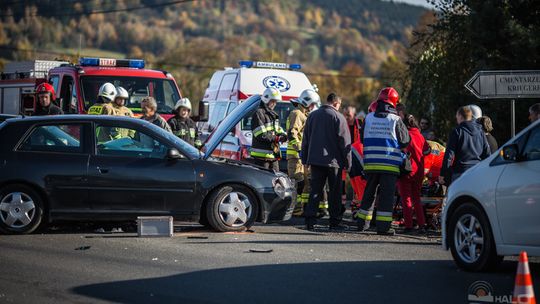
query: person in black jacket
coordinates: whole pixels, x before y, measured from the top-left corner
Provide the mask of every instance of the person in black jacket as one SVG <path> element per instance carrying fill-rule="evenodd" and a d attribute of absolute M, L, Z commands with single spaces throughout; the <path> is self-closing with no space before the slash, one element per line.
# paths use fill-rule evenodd
<path fill-rule="evenodd" d="M 278 102 L 282 99 L 281 94 L 276 88 L 267 88 L 263 93 L 261 97 L 261 102 L 259 107 L 252 117 L 251 122 L 251 127 L 253 136 L 250 154 L 254 159 L 255 164 L 268 169 L 270 168 L 275 171 L 279 171 L 279 160 L 281 156 L 280 143 L 287 142 L 287 136 L 285 131 L 281 127 L 278 114 L 273 110 Z"/>
<path fill-rule="evenodd" d="M 490 155 L 490 148 L 485 135 L 479 124 L 473 120 L 472 112 L 470 106 L 463 106 L 456 112 L 456 119 L 459 125 L 450 133 L 439 179 L 439 183 L 448 185 L 466 171 Z"/>
<path fill-rule="evenodd" d="M 306 226 L 308 230 L 314 230 L 319 203 L 323 195 L 324 187 L 328 179 L 329 190 L 330 230 L 343 230 L 347 227 L 340 225 L 342 214 L 341 194 L 342 188 L 342 170 L 348 170 L 351 166 L 351 139 L 347 122 L 339 110 L 341 103 L 341 98 L 332 92 L 327 98 L 327 103 L 309 115 L 304 129 L 301 153 L 302 164 L 309 166 L 311 171 L 311 189 L 307 206 L 304 211 Z"/>
<path fill-rule="evenodd" d="M 52 103 L 55 101 L 55 94 L 54 87 L 48 83 L 42 83 L 36 87 L 36 94 L 39 102 L 36 106 L 36 110 L 34 114 L 35 116 L 54 115 L 58 115 L 63 114 L 63 111 L 57 106 Z"/>
<path fill-rule="evenodd" d="M 167 122 L 169 125 L 173 133 L 174 134 L 191 145 L 199 149 L 202 145 L 201 141 L 199 140 L 198 129 L 195 122 L 189 117 L 192 108 L 190 100 L 187 98 L 183 98 L 178 100 L 175 106 L 175 116 L 171 117 Z"/>
<path fill-rule="evenodd" d="M 491 119 L 487 116 L 483 116 L 479 118 L 478 117 L 477 121 L 481 126 L 486 136 L 490 149 L 491 154 L 495 153 L 498 149 L 498 144 L 494 136 L 490 133 L 493 129 L 492 123 Z"/>

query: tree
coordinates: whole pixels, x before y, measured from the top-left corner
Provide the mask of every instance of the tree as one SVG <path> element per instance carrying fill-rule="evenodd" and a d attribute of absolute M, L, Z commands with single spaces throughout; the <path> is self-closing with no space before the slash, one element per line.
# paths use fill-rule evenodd
<path fill-rule="evenodd" d="M 408 69 L 411 83 L 407 93 L 409 108 L 418 113 L 430 113 L 440 136 L 444 137 L 455 122 L 454 115 L 459 106 L 474 103 L 479 104 L 485 113 L 493 119 L 495 129 L 494 134 L 500 140 L 509 138 L 509 105 L 500 101 L 479 102 L 464 87 L 465 82 L 478 70 L 513 69 L 540 69 L 540 37 L 537 33 L 540 29 L 540 20 L 537 15 L 540 10 L 540 2 L 533 0 L 507 1 L 489 0 L 432 0 L 438 11 L 438 17 L 433 24 L 415 33 L 415 39 L 409 52 Z M 524 113 L 532 101 L 518 102 L 517 113 Z M 525 115 L 517 115 L 517 128 L 523 128 L 527 123 Z"/>

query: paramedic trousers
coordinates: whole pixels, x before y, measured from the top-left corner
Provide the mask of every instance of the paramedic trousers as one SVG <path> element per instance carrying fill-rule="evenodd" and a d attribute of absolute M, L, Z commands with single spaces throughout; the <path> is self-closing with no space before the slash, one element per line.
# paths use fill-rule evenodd
<path fill-rule="evenodd" d="M 425 224 L 425 220 L 423 206 L 421 202 L 420 196 L 422 184 L 423 175 L 418 176 L 405 176 L 400 178 L 398 182 L 398 189 L 401 197 L 401 201 L 405 228 L 413 228 L 413 221 L 412 214 L 413 208 L 416 215 L 417 224 L 422 228 Z"/>
<path fill-rule="evenodd" d="M 365 229 L 369 228 L 369 224 L 373 216 L 374 200 L 377 187 L 379 187 L 379 197 L 376 215 L 375 215 L 377 230 L 379 232 L 386 232 L 391 228 L 393 204 L 395 197 L 396 184 L 398 177 L 397 175 L 384 173 L 367 173 L 367 182 L 360 208 L 356 215 L 359 229 Z"/>
<path fill-rule="evenodd" d="M 310 165 L 311 175 L 311 189 L 308 203 L 304 210 L 304 214 L 307 225 L 314 225 L 316 222 L 316 218 L 319 207 L 319 203 L 323 198 L 324 187 L 328 180 L 329 192 L 329 197 L 328 195 L 329 205 L 330 225 L 337 225 L 341 222 L 342 214 L 341 192 L 342 188 L 342 168 L 328 167 Z"/>

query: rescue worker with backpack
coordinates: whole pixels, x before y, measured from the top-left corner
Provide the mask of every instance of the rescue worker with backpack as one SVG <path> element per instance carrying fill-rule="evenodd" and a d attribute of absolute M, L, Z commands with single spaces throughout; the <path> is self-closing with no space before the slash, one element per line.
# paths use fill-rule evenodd
<path fill-rule="evenodd" d="M 187 98 L 183 98 L 178 100 L 175 106 L 175 116 L 171 117 L 167 122 L 169 125 L 173 133 L 174 134 L 191 145 L 199 149 L 202 145 L 201 141 L 199 140 L 198 131 L 196 124 L 189 116 L 192 108 L 190 100 Z"/>
<path fill-rule="evenodd" d="M 36 88 L 36 96 L 38 100 L 38 104 L 36 106 L 36 110 L 34 115 L 38 116 L 49 115 L 56 115 L 63 114 L 63 111 L 57 106 L 52 103 L 55 101 L 55 93 L 54 88 L 51 84 L 47 83 L 40 83 Z"/>
<path fill-rule="evenodd" d="M 289 177 L 295 181 L 297 186 L 297 204 L 293 212 L 293 216 L 301 216 L 303 211 L 303 206 L 308 203 L 310 189 L 309 182 L 309 170 L 305 168 L 300 159 L 303 133 L 308 114 L 320 105 L 320 96 L 312 89 L 307 89 L 302 92 L 298 98 L 290 101 L 296 107 L 289 115 L 287 120 L 286 127 L 288 143 L 287 146 L 287 160 Z"/>
<path fill-rule="evenodd" d="M 261 97 L 261 102 L 256 112 L 252 115 L 251 126 L 253 136 L 250 154 L 254 159 L 255 164 L 268 169 L 270 168 L 275 171 L 279 171 L 279 160 L 281 156 L 280 144 L 287 141 L 287 136 L 285 132 L 280 126 L 278 114 L 273 110 L 278 102 L 282 100 L 281 92 L 275 88 L 266 88 Z"/>
<path fill-rule="evenodd" d="M 393 206 L 397 180 L 400 175 L 400 169 L 406 158 L 402 150 L 406 148 L 410 141 L 409 133 L 404 123 L 397 114 L 396 107 L 399 101 L 399 94 L 394 88 L 388 87 L 381 90 L 378 96 L 376 110 L 366 116 L 362 136 L 364 151 L 364 171 L 367 177 L 367 183 L 360 208 L 356 214 L 359 231 L 366 230 L 372 218 L 374 198 L 378 186 L 379 188 L 379 199 L 376 216 L 377 235 L 394 235 L 395 231 L 391 227 Z"/>
<path fill-rule="evenodd" d="M 116 111 L 111 103 L 115 100 L 117 93 L 116 87 L 110 83 L 105 83 L 99 88 L 98 97 L 96 103 L 88 109 L 88 114 L 93 115 L 116 115 Z"/>

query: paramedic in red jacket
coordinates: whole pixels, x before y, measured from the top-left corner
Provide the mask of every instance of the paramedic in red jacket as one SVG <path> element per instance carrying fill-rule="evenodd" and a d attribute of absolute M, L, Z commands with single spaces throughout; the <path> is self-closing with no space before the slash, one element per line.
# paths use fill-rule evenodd
<path fill-rule="evenodd" d="M 401 196 L 402 207 L 405 227 L 405 233 L 413 232 L 413 221 L 412 217 L 413 207 L 420 233 L 424 231 L 425 222 L 424 211 L 420 198 L 422 183 L 424 176 L 424 156 L 430 153 L 430 148 L 420 131 L 418 123 L 415 117 L 411 115 L 405 115 L 404 123 L 407 127 L 411 139 L 409 145 L 405 150 L 410 156 L 412 171 L 398 180 L 398 189 Z"/>

